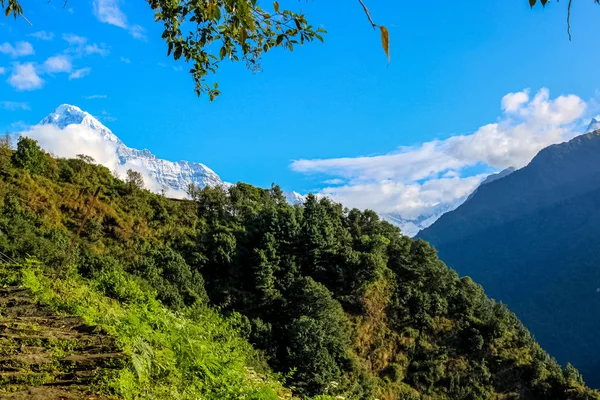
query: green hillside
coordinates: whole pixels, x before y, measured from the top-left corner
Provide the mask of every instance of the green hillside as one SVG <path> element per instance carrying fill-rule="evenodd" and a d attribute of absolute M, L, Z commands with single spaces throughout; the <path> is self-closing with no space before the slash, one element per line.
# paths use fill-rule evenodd
<path fill-rule="evenodd" d="M 472 197 L 456 210 L 445 215 L 418 235 L 435 246 L 446 263 L 463 275 L 468 275 L 484 286 L 488 295 L 506 304 L 523 321 L 546 351 L 563 364 L 570 362 L 581 371 L 590 385 L 600 388 L 600 336 L 596 334 L 600 328 L 600 321 L 597 317 L 600 306 L 599 280 L 600 276 L 600 228 L 600 130 L 576 137 L 568 142 L 551 146 L 539 152 L 529 165 L 503 178 L 480 187 Z"/>
<path fill-rule="evenodd" d="M 596 399 L 600 395 L 586 388 L 579 373 L 568 365 L 564 370 L 539 347 L 512 312 L 487 298 L 480 286 L 447 268 L 427 243 L 410 239 L 369 211 L 348 210 L 328 200 L 309 197 L 304 206 L 289 206 L 278 187 L 266 190 L 240 183 L 226 190 L 221 188 L 190 189 L 193 200 L 173 200 L 141 189 L 136 175 L 122 181 L 87 157 L 56 159 L 42 152 L 33 141 L 21 140 L 15 153 L 5 143 L 0 149 L 0 251 L 18 262 L 2 268 L 2 284 L 27 287 L 40 302 L 56 311 L 81 316 L 90 324 L 104 328 L 123 350 L 125 363 L 108 378 L 96 382 L 98 392 L 123 398 L 206 399 L 273 399 L 294 396 L 304 398 L 326 396 L 349 399 Z M 0 346 L 0 358 L 7 350 Z"/>

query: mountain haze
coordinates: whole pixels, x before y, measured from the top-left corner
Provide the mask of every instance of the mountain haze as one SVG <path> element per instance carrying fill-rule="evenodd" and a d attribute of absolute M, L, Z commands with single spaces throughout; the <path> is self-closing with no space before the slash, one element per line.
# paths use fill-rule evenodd
<path fill-rule="evenodd" d="M 441 258 L 461 275 L 468 275 L 483 286 L 489 296 L 505 303 L 517 314 L 544 348 L 561 363 L 570 362 L 580 369 L 590 383 L 596 386 L 600 385 L 600 323 L 598 316 L 600 302 L 600 131 L 595 131 L 575 138 L 565 143 L 550 146 L 541 151 L 527 166 L 493 182 L 480 186 L 471 198 L 455 210 L 442 216 L 438 221 L 418 235 L 436 248 Z"/>

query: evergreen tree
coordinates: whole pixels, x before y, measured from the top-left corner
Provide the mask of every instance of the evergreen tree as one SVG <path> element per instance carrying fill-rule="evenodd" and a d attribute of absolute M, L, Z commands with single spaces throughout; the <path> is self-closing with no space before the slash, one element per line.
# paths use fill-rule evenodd
<path fill-rule="evenodd" d="M 21 135 L 18 141 L 16 152 L 12 155 L 12 161 L 13 165 L 24 170 L 28 171 L 33 174 L 37 174 L 41 173 L 44 167 L 45 154 L 36 141 Z"/>

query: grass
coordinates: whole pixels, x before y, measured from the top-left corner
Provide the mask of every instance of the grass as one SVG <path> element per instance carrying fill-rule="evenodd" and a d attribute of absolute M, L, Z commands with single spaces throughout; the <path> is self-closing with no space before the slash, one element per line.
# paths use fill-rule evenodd
<path fill-rule="evenodd" d="M 263 366 L 257 353 L 235 327 L 236 315 L 226 320 L 214 310 L 204 305 L 197 305 L 178 313 L 168 310 L 155 298 L 154 294 L 142 291 L 135 281 L 121 271 L 106 272 L 94 280 L 85 280 L 73 273 L 62 279 L 49 278 L 40 264 L 30 261 L 18 268 L 0 267 L 0 284 L 18 284 L 30 290 L 39 302 L 58 312 L 62 312 L 82 317 L 88 324 L 100 326 L 116 339 L 127 361 L 122 369 L 103 377 L 97 389 L 102 393 L 111 394 L 127 399 L 228 399 L 273 400 L 293 397 Z"/>

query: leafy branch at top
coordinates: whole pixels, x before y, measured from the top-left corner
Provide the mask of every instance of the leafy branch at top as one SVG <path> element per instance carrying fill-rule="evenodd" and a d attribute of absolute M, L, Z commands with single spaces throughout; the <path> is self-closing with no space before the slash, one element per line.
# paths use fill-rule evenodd
<path fill-rule="evenodd" d="M 293 51 L 294 47 L 316 39 L 322 41 L 324 30 L 310 25 L 303 14 L 281 9 L 277 1 L 273 2 L 273 11 L 268 11 L 260 7 L 257 0 L 185 0 L 180 2 L 169 0 L 147 0 L 155 13 L 155 20 L 164 24 L 163 38 L 168 45 L 168 55 L 172 55 L 176 61 L 182 57 L 188 62 L 192 62 L 193 66 L 190 71 L 196 84 L 196 91 L 198 95 L 205 93 L 212 99 L 220 94 L 217 83 L 211 85 L 206 82 L 207 75 L 215 73 L 220 63 L 226 59 L 236 62 L 243 60 L 251 71 L 259 71 L 261 57 L 264 53 L 276 47 L 281 47 Z"/>

